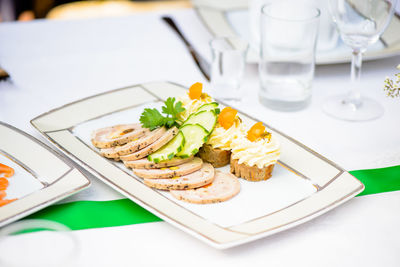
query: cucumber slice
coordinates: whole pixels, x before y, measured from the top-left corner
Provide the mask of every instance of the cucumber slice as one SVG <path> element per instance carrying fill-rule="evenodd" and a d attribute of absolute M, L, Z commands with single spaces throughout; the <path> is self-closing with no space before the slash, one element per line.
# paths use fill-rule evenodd
<path fill-rule="evenodd" d="M 183 148 L 185 144 L 185 138 L 183 133 L 179 132 L 174 138 L 165 145 L 155 152 L 151 154 L 148 156 L 148 160 L 157 163 L 164 160 L 169 160 L 173 158 L 178 152 L 182 151 Z"/>
<path fill-rule="evenodd" d="M 220 109 L 218 107 L 219 104 L 216 102 L 211 102 L 213 103 L 208 103 L 201 106 L 197 111 L 198 112 L 204 110 L 211 111 L 209 110 L 215 111 L 216 114 L 219 114 L 220 113 Z"/>
<path fill-rule="evenodd" d="M 213 111 L 208 110 L 203 110 L 189 116 L 189 118 L 183 123 L 181 127 L 182 127 L 189 124 L 198 124 L 202 126 L 210 133 L 211 133 L 215 126 L 217 120 L 217 116 L 215 112 Z"/>
<path fill-rule="evenodd" d="M 183 134 L 185 138 L 186 141 L 184 146 L 182 150 L 176 155 L 182 158 L 190 157 L 198 152 L 200 147 L 207 141 L 209 134 L 209 133 L 205 128 L 198 124 L 188 124 L 186 125 L 181 127 L 180 130 Z"/>

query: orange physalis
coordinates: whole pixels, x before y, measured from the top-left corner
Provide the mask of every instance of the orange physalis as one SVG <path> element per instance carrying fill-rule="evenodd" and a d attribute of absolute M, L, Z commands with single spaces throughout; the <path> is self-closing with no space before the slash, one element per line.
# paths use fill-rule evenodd
<path fill-rule="evenodd" d="M 189 89 L 189 96 L 192 100 L 196 99 L 200 100 L 202 94 L 202 90 L 203 84 L 198 82 L 196 83 L 194 83 Z"/>
<path fill-rule="evenodd" d="M 248 132 L 247 136 L 248 137 L 246 138 L 252 142 L 263 136 L 265 132 L 265 126 L 261 123 L 263 122 L 258 122 L 252 126 Z"/>
<path fill-rule="evenodd" d="M 237 114 L 237 110 L 234 109 L 230 107 L 225 107 L 221 112 L 218 117 L 218 121 L 219 123 L 223 128 L 227 130 L 228 129 L 232 126 L 235 120 Z"/>

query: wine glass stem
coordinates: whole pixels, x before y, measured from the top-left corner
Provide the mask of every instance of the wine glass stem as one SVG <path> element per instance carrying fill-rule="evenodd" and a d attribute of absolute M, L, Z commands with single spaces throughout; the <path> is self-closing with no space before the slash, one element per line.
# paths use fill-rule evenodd
<path fill-rule="evenodd" d="M 349 92 L 347 101 L 351 104 L 356 108 L 360 106 L 361 104 L 360 83 L 361 74 L 362 58 L 362 53 L 363 52 L 358 49 L 354 49 L 352 54 L 351 73 L 351 88 Z"/>

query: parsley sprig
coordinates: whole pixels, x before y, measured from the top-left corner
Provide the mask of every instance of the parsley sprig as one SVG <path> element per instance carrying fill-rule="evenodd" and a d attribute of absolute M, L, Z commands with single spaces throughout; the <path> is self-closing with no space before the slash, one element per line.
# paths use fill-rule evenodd
<path fill-rule="evenodd" d="M 177 124 L 178 119 L 177 118 L 178 113 L 182 112 L 186 109 L 182 105 L 182 101 L 175 103 L 176 99 L 170 97 L 164 102 L 164 106 L 162 106 L 162 113 L 167 115 L 163 116 L 156 108 L 151 109 L 149 108 L 144 109 L 141 115 L 140 120 L 141 123 L 144 128 L 148 128 L 152 130 L 162 126 L 165 126 L 169 128 Z"/>

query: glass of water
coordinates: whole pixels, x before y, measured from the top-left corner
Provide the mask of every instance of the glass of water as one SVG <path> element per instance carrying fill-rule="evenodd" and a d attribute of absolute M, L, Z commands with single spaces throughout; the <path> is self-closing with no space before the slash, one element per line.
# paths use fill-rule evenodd
<path fill-rule="evenodd" d="M 328 0 L 296 0 L 296 5 L 300 4 L 300 3 L 317 7 L 320 11 L 320 16 L 318 37 L 317 44 L 317 51 L 327 51 L 335 48 L 336 47 L 339 36 L 331 16 L 329 12 L 329 5 Z M 260 39 L 260 24 L 261 8 L 262 6 L 273 2 L 275 0 L 249 0 L 249 22 L 251 37 L 251 45 L 257 46 L 257 50 L 259 49 Z"/>
<path fill-rule="evenodd" d="M 211 78 L 211 92 L 212 96 L 220 99 L 233 100 L 240 100 L 243 95 L 241 88 L 243 78 L 246 64 L 246 57 L 248 49 L 248 43 L 244 40 L 238 37 L 222 37 L 211 40 L 210 44 L 212 55 Z"/>
<path fill-rule="evenodd" d="M 261 10 L 261 42 L 259 70 L 259 75 L 261 88 L 259 94 L 260 102 L 271 109 L 287 111 L 298 110 L 307 106 L 311 99 L 311 92 L 312 82 L 314 75 L 316 42 L 318 35 L 318 31 L 320 11 L 316 8 L 305 4 L 299 4 L 294 1 L 283 1 L 264 5 Z"/>

